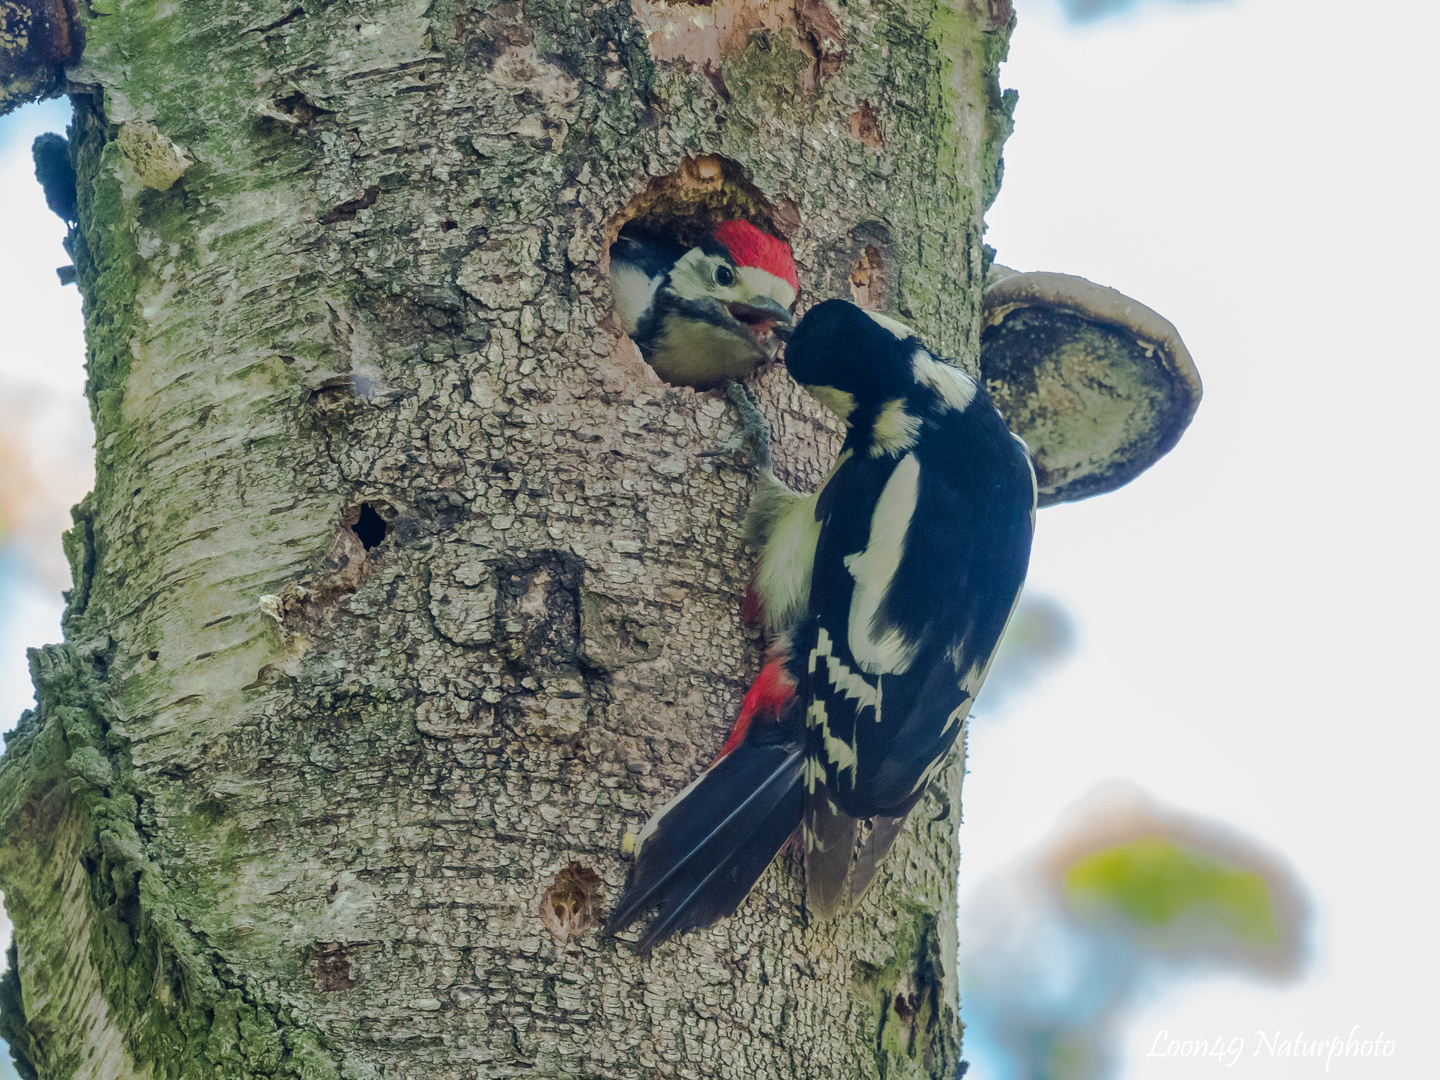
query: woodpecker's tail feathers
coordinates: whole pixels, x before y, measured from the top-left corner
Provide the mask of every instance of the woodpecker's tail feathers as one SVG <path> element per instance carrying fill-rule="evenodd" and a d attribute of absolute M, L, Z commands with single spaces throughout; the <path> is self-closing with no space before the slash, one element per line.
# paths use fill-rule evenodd
<path fill-rule="evenodd" d="M 807 798 L 805 817 L 805 872 L 807 905 L 817 918 L 828 919 L 851 913 L 858 907 L 885 857 L 903 829 L 906 817 L 874 817 L 863 824 L 837 808 L 822 785 Z"/>
<path fill-rule="evenodd" d="M 880 816 L 870 819 L 871 828 L 856 856 L 850 884 L 847 912 L 853 912 L 859 905 L 874 879 L 879 867 L 902 831 L 907 817 L 903 815 L 898 817 L 888 817 Z"/>
<path fill-rule="evenodd" d="M 658 910 L 636 947 L 643 954 L 668 937 L 710 925 L 735 911 L 803 817 L 804 793 L 801 780 L 804 755 L 801 739 L 770 742 L 748 739 L 717 760 L 701 776 L 654 816 L 641 833 L 633 879 L 605 926 L 607 935 L 623 930 L 650 906 Z"/>
<path fill-rule="evenodd" d="M 859 822 L 836 807 L 822 783 L 806 799 L 804 836 L 806 899 L 811 912 L 819 919 L 831 919 L 847 911 L 854 852 Z"/>

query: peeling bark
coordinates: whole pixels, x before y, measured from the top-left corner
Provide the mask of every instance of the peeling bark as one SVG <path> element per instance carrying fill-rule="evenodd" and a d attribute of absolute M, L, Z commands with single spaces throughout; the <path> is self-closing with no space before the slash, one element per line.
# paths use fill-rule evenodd
<path fill-rule="evenodd" d="M 980 236 L 1013 103 L 995 84 L 1009 29 L 1009 5 L 875 2 L 750 5 L 702 57 L 667 39 L 661 21 L 718 20 L 728 7 L 390 0 L 370 5 L 92 3 L 85 9 L 86 55 L 70 72 L 80 224 L 72 242 L 85 308 L 98 477 L 66 541 L 74 573 L 62 644 L 32 655 L 39 707 L 20 722 L 0 771 L 0 877 L 16 926 L 22 1019 L 38 1075 L 88 1077 L 953 1077 L 959 1060 L 954 917 L 961 755 L 935 784 L 858 916 L 832 925 L 808 920 L 794 860 L 782 856 L 733 918 L 641 959 L 594 928 L 627 876 L 622 839 L 711 759 L 760 660 L 763 643 L 740 624 L 741 597 L 754 563 L 740 536 L 754 468 L 698 456 L 735 427 L 723 395 L 665 386 L 616 328 L 604 275 L 607 245 L 626 213 L 678 213 L 667 175 L 701 183 L 692 214 L 741 213 L 790 236 L 809 300 L 859 290 L 976 374 L 985 255 Z M 755 380 L 788 482 L 812 488 L 829 468 L 839 432 L 777 368 Z"/>

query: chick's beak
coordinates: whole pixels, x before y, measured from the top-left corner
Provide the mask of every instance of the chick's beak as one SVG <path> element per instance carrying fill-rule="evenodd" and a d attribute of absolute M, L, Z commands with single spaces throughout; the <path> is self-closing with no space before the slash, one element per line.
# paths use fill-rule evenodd
<path fill-rule="evenodd" d="M 759 295 L 742 302 L 734 302 L 724 305 L 730 315 L 740 322 L 746 324 L 753 334 L 758 338 L 769 332 L 778 334 L 781 327 L 789 327 L 793 321 L 790 312 L 777 301 L 770 297 Z"/>

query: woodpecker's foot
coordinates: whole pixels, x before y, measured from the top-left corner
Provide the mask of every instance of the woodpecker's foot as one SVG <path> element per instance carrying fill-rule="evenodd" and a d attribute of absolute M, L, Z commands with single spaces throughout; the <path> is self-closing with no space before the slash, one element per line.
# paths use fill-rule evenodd
<path fill-rule="evenodd" d="M 729 380 L 727 384 L 727 394 L 739 413 L 741 425 L 734 435 L 722 445 L 701 452 L 701 457 L 712 457 L 724 455 L 740 448 L 748 441 L 753 445 L 757 463 L 762 471 L 767 472 L 771 470 L 770 444 L 771 436 L 768 422 L 759 407 L 745 387 L 738 380 Z"/>

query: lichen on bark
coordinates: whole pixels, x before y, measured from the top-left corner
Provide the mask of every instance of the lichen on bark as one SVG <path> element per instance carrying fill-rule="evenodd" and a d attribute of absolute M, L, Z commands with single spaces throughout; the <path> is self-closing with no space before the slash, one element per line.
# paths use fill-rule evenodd
<path fill-rule="evenodd" d="M 861 258 L 877 302 L 975 373 L 985 261 L 980 235 L 1011 107 L 995 82 L 1010 23 L 1009 5 L 877 2 L 764 9 L 715 66 L 665 55 L 656 31 L 624 3 L 393 1 L 366 5 L 94 3 L 84 15 L 88 49 L 71 77 L 80 223 L 73 245 L 85 310 L 98 477 L 66 543 L 75 573 L 62 644 L 35 656 L 39 707 L 20 724 L 0 771 L 0 879 L 15 916 L 25 1031 L 40 1076 L 573 1077 L 953 1076 L 959 1052 L 953 933 L 961 755 L 923 803 L 860 915 L 832 925 L 809 921 L 793 860 L 780 858 L 734 917 L 639 960 L 625 943 L 597 938 L 595 904 L 624 884 L 623 837 L 710 760 L 762 655 L 738 614 L 752 563 L 740 530 L 754 475 L 747 462 L 700 457 L 735 427 L 724 396 L 663 385 L 616 328 L 603 273 L 607 237 L 630 202 L 685 164 L 715 154 L 792 241 L 809 299 L 847 294 Z M 814 486 L 830 465 L 838 431 L 780 370 L 766 371 L 753 387 L 776 428 L 778 468 L 795 486 Z"/>

